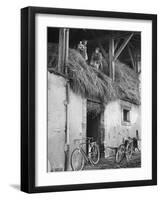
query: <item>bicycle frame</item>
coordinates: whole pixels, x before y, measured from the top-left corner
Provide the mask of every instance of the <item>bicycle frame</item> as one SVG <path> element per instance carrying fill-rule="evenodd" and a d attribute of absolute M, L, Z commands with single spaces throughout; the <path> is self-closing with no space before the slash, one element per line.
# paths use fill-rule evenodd
<path fill-rule="evenodd" d="M 79 147 L 80 151 L 85 159 L 87 163 L 89 160 L 92 165 L 93 165 L 92 161 L 90 159 L 90 151 L 92 143 L 88 142 L 90 143 L 87 142 L 88 146 L 88 152 L 86 153 L 83 148 L 82 146 L 87 144 L 85 143 L 83 143 L 79 144 Z"/>

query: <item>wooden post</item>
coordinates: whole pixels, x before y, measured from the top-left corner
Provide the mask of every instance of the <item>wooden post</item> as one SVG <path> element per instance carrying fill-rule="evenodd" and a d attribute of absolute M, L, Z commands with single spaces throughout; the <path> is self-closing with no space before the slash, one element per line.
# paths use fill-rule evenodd
<path fill-rule="evenodd" d="M 112 35 L 109 39 L 109 66 L 110 74 L 109 72 L 111 79 L 112 77 L 113 82 L 115 79 L 115 68 L 114 53 L 114 49 L 115 51 L 114 46 L 114 38 L 113 40 Z"/>
<path fill-rule="evenodd" d="M 115 52 L 117 48 L 120 41 L 120 37 L 119 39 L 117 39 L 114 46 L 114 47 Z"/>
<path fill-rule="evenodd" d="M 115 61 L 117 59 L 126 46 L 134 34 L 133 33 L 129 35 L 124 41 L 120 47 L 115 54 L 114 59 Z"/>
<path fill-rule="evenodd" d="M 113 37 L 111 42 L 112 48 L 112 79 L 114 82 L 115 78 L 115 67 L 114 54 L 115 49 L 114 46 L 114 40 Z"/>
<path fill-rule="evenodd" d="M 65 29 L 65 54 L 64 63 L 65 71 L 64 71 L 66 75 L 67 71 L 67 67 L 69 52 L 69 29 Z"/>
<path fill-rule="evenodd" d="M 65 73 L 66 72 L 65 67 L 66 63 L 67 65 L 68 59 L 69 43 L 69 29 L 64 28 L 60 28 L 59 33 L 59 41 L 58 56 L 58 72 L 63 73 Z"/>
<path fill-rule="evenodd" d="M 58 55 L 58 72 L 62 73 L 62 69 L 64 65 L 64 55 L 65 51 L 64 53 L 65 41 L 65 32 L 63 28 L 60 28 L 59 31 L 59 40 Z"/>
<path fill-rule="evenodd" d="M 60 28 L 59 33 L 59 40 L 58 57 L 58 72 L 65 74 L 67 73 L 67 67 L 69 51 L 69 29 L 64 28 Z M 69 164 L 69 104 L 69 83 L 67 80 L 66 87 L 66 103 L 65 101 L 66 117 L 65 134 L 65 148 L 64 146 L 65 157 L 64 170 L 67 171 Z"/>
<path fill-rule="evenodd" d="M 66 112 L 66 117 L 65 132 L 65 149 L 64 147 L 65 157 L 64 170 L 66 171 L 68 170 L 70 158 L 69 157 L 69 149 L 70 145 L 69 141 L 70 143 L 69 138 L 69 91 L 70 93 L 69 84 L 67 80 L 66 87 L 66 100 L 65 104 Z"/>
<path fill-rule="evenodd" d="M 132 66 L 134 71 L 136 72 L 136 63 L 135 65 L 133 54 L 129 46 L 130 45 L 127 45 L 128 49 L 128 52 L 131 60 Z"/>

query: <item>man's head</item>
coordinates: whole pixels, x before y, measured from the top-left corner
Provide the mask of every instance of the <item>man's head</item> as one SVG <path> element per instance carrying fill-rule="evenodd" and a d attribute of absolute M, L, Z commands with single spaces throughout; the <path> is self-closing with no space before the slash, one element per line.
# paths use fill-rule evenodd
<path fill-rule="evenodd" d="M 97 47 L 95 49 L 96 54 L 97 53 L 101 50 Z"/>
<path fill-rule="evenodd" d="M 83 40 L 83 44 L 86 45 L 87 45 L 88 40 L 87 42 L 87 40 Z"/>

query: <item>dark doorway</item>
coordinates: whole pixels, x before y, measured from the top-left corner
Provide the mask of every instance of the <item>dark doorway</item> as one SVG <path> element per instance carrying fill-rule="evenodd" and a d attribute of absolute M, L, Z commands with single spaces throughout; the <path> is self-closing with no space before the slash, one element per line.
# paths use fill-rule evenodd
<path fill-rule="evenodd" d="M 87 137 L 93 137 L 94 141 L 97 141 L 95 142 L 100 143 L 99 135 L 101 134 L 99 134 L 100 130 L 100 120 L 101 114 L 96 115 L 96 116 L 91 113 L 87 115 Z"/>
<path fill-rule="evenodd" d="M 94 141 L 96 141 L 99 146 L 100 150 L 101 156 L 104 156 L 104 108 L 101 102 L 94 101 L 90 100 L 88 100 L 87 103 L 87 137 L 93 137 Z"/>
<path fill-rule="evenodd" d="M 100 103 L 98 103 L 94 101 L 88 100 L 87 103 L 87 137 L 93 137 L 94 141 L 96 141 L 100 146 L 101 140 L 101 120 L 102 108 L 102 104 Z"/>

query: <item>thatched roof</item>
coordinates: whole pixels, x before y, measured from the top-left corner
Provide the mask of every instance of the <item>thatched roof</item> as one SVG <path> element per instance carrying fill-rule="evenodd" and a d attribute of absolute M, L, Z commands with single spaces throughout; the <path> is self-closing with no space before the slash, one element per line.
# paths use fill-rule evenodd
<path fill-rule="evenodd" d="M 139 84 L 139 80 L 136 73 L 126 65 L 121 63 L 117 61 L 116 64 L 116 78 L 115 83 L 104 73 L 98 70 L 87 64 L 85 60 L 77 50 L 73 49 L 69 49 L 69 60 L 67 68 L 68 69 L 67 74 L 70 84 L 71 89 L 76 93 L 86 98 L 92 98 L 97 99 L 101 101 L 105 104 L 115 99 L 123 99 L 131 102 L 135 104 L 140 104 Z M 49 44 L 48 47 L 48 67 L 53 69 L 57 72 L 58 49 L 57 45 Z M 103 71 L 108 72 L 108 65 L 104 59 L 103 64 Z"/>
<path fill-rule="evenodd" d="M 133 70 L 126 65 L 117 61 L 115 65 L 116 69 L 115 74 L 115 87 L 118 98 L 123 99 L 121 100 L 126 100 L 130 102 L 138 105 L 141 103 L 140 98 L 140 91 L 139 89 L 140 81 L 138 77 L 138 74 L 133 71 L 135 70 Z"/>

